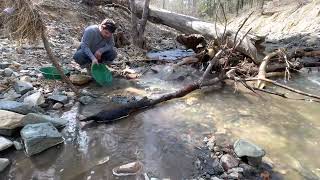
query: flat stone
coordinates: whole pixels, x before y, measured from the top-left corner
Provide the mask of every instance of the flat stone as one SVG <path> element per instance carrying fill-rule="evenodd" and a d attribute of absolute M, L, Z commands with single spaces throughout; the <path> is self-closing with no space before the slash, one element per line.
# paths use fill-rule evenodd
<path fill-rule="evenodd" d="M 62 136 L 54 126 L 50 123 L 41 123 L 37 124 L 33 124 L 25 126 L 21 131 L 21 136 L 23 140 L 25 147 L 27 156 L 31 156 L 35 154 L 37 154 L 47 149 L 63 142 L 65 141 L 62 137 Z"/>
<path fill-rule="evenodd" d="M 9 100 L 9 101 L 13 100 L 17 100 L 16 99 L 21 97 L 21 94 L 16 93 L 13 89 L 10 89 L 9 91 L 4 94 L 4 100 Z"/>
<path fill-rule="evenodd" d="M 15 91 L 18 93 L 23 95 L 24 94 L 28 92 L 29 91 L 33 90 L 33 85 L 31 83 L 24 81 L 17 81 L 14 86 Z"/>
<path fill-rule="evenodd" d="M 241 140 L 237 140 L 234 144 L 234 151 L 238 157 L 241 157 L 245 156 L 250 157 L 262 157 L 266 154 L 264 150 L 258 146 L 248 141 L 240 139 Z"/>
<path fill-rule="evenodd" d="M 13 142 L 1 136 L 0 137 L 0 151 L 2 151 L 12 146 L 13 144 Z"/>
<path fill-rule="evenodd" d="M 32 107 L 35 106 L 37 106 L 43 104 L 45 101 L 43 94 L 41 92 L 38 92 L 34 93 L 30 95 L 25 98 L 24 98 L 23 102 L 24 100 L 24 104 L 26 104 Z"/>
<path fill-rule="evenodd" d="M 0 110 L 5 110 L 15 112 L 21 114 L 35 113 L 44 112 L 41 108 L 36 106 L 37 107 L 29 107 L 28 105 L 18 102 L 14 101 L 2 100 L 0 102 Z"/>
<path fill-rule="evenodd" d="M 65 126 L 68 122 L 67 120 L 60 118 L 53 118 L 47 115 L 38 114 L 34 113 L 30 113 L 26 115 L 22 118 L 22 126 L 24 126 L 28 124 L 44 123 L 49 122 L 57 128 L 60 128 Z"/>
<path fill-rule="evenodd" d="M 10 163 L 9 159 L 4 158 L 0 158 L 0 172 L 2 172 Z"/>
<path fill-rule="evenodd" d="M 76 74 L 78 75 L 72 75 L 70 76 L 70 80 L 73 84 L 78 85 L 84 85 L 90 82 L 91 81 L 91 77 L 86 75 Z"/>
<path fill-rule="evenodd" d="M 62 103 L 63 104 L 69 103 L 68 102 L 68 97 L 64 95 L 51 95 L 53 96 L 49 96 L 48 99 L 58 102 Z"/>
<path fill-rule="evenodd" d="M 239 161 L 232 156 L 228 154 L 226 154 L 222 156 L 220 160 L 220 162 L 225 171 L 229 171 L 228 170 L 238 166 L 239 165 Z"/>
<path fill-rule="evenodd" d="M 14 71 L 13 70 L 9 68 L 5 68 L 4 70 L 4 74 L 6 77 L 10 77 L 13 73 Z"/>

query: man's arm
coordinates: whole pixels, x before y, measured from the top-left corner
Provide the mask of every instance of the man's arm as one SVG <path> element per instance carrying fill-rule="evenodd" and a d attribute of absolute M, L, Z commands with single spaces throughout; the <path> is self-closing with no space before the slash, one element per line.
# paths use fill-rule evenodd
<path fill-rule="evenodd" d="M 93 31 L 90 29 L 86 29 L 84 32 L 80 46 L 81 48 L 84 52 L 92 61 L 96 60 L 96 58 L 89 48 L 89 46 L 88 48 L 89 44 Z"/>
<path fill-rule="evenodd" d="M 107 51 L 113 49 L 115 45 L 114 38 L 113 34 L 111 38 L 110 36 L 110 39 L 108 43 L 106 43 L 106 45 L 102 48 L 99 49 L 99 50 L 101 53 L 102 54 Z"/>

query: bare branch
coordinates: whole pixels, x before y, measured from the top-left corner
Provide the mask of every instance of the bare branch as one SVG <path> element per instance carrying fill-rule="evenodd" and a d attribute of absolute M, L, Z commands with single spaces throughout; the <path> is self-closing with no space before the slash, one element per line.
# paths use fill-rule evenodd
<path fill-rule="evenodd" d="M 234 48 L 232 49 L 235 49 L 236 43 L 236 41 L 238 34 L 245 24 L 250 17 L 253 13 L 254 12 L 251 12 L 241 25 L 237 31 L 235 36 L 234 39 Z"/>
<path fill-rule="evenodd" d="M 279 86 L 280 87 L 296 93 L 302 95 L 318 99 L 320 99 L 320 96 L 304 92 L 284 85 L 269 79 L 252 78 L 251 78 L 247 78 L 249 79 L 243 79 L 246 81 L 255 81 L 259 80 L 268 82 L 276 86 Z"/>

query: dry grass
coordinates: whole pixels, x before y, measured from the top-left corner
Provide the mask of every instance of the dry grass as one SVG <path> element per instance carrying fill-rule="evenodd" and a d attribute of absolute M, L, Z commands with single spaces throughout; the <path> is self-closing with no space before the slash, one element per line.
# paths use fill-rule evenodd
<path fill-rule="evenodd" d="M 30 0 L 16 0 L 12 1 L 5 1 L 5 7 L 11 7 L 15 9 L 14 13 L 10 15 L 6 15 L 5 18 L 5 26 L 6 30 L 14 40 L 22 41 L 25 40 L 29 42 L 35 42 L 40 37 L 41 33 L 45 28 L 40 15 L 37 10 L 36 6 L 34 6 Z"/>

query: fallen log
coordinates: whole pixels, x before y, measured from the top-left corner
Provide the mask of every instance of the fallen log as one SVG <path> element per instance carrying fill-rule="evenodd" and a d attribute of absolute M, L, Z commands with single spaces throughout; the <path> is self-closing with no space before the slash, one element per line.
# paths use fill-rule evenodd
<path fill-rule="evenodd" d="M 254 44 L 260 40 L 258 37 L 251 35 L 246 37 L 242 40 L 245 34 L 240 32 L 236 32 L 228 29 L 225 30 L 225 27 L 219 24 L 215 23 L 206 22 L 194 17 L 176 13 L 161 9 L 151 6 L 149 6 L 149 13 L 148 20 L 152 22 L 157 23 L 163 24 L 173 28 L 186 34 L 201 34 L 208 38 L 219 39 L 221 40 L 223 37 L 223 41 L 226 41 L 229 47 L 235 47 L 240 41 L 241 43 L 236 49 L 249 57 L 253 60 L 255 64 L 260 64 L 261 60 L 258 59 L 257 54 L 257 50 Z M 144 5 L 143 2 L 136 2 L 136 11 L 138 15 L 142 15 Z M 129 6 L 127 3 L 126 5 L 128 8 Z"/>

